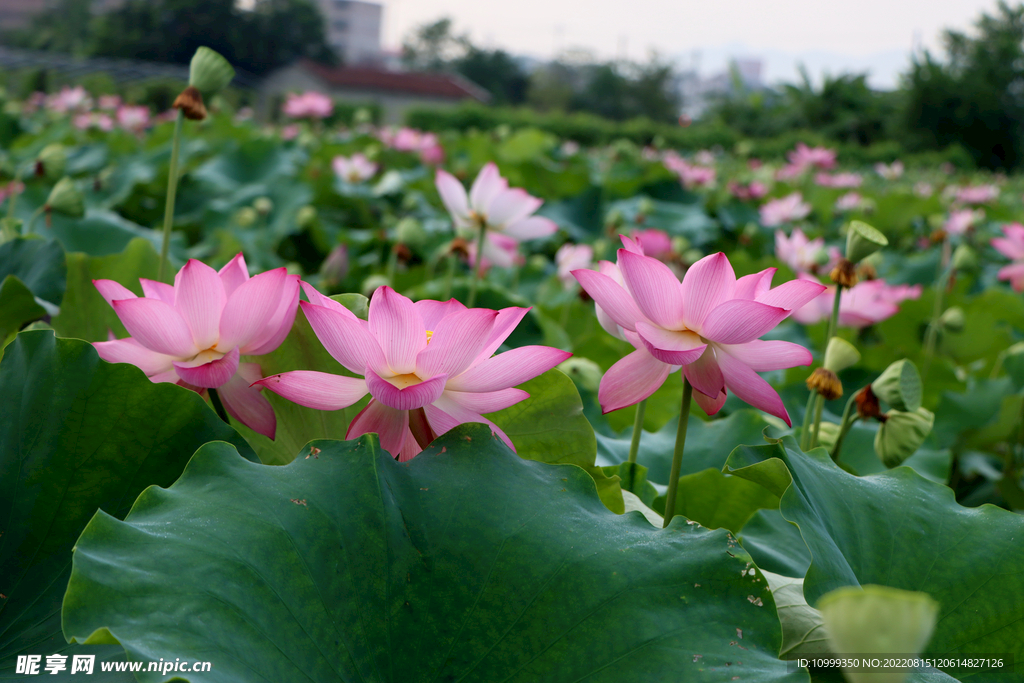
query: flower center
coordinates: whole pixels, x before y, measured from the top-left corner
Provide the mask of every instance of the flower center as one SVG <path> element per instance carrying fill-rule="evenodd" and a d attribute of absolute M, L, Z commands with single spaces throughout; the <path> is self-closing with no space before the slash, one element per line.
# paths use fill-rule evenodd
<path fill-rule="evenodd" d="M 188 361 L 196 366 L 222 359 L 227 354 L 215 350 L 212 348 L 202 351 Z"/>
<path fill-rule="evenodd" d="M 426 330 L 426 335 L 427 343 L 429 344 L 431 340 L 434 333 L 432 330 Z"/>
<path fill-rule="evenodd" d="M 388 378 L 383 378 L 397 388 L 402 389 L 422 383 L 423 380 L 413 373 L 406 374 L 398 375 Z"/>

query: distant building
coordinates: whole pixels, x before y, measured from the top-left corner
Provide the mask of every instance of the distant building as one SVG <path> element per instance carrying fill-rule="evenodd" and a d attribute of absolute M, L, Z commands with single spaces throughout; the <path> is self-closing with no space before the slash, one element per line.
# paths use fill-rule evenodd
<path fill-rule="evenodd" d="M 354 65 L 377 62 L 381 55 L 381 33 L 383 9 L 380 4 L 355 0 L 316 0 L 324 18 L 327 42 L 343 60 L 345 64 Z"/>
<path fill-rule="evenodd" d="M 11 29 L 24 27 L 28 24 L 32 17 L 43 12 L 48 6 L 51 0 L 0 0 L 0 29 Z"/>
<path fill-rule="evenodd" d="M 737 88 L 748 90 L 760 90 L 765 86 L 762 79 L 763 63 L 760 59 L 733 59 L 728 69 L 708 77 L 701 77 L 695 68 L 680 73 L 676 80 L 676 89 L 683 102 L 681 114 L 692 119 L 698 119 L 716 98 L 735 92 Z"/>
<path fill-rule="evenodd" d="M 282 101 L 288 93 L 315 90 L 340 101 L 356 104 L 376 103 L 381 106 L 385 123 L 397 124 L 403 121 L 407 109 L 420 106 L 442 107 L 453 106 L 466 100 L 489 101 L 489 93 L 470 81 L 456 74 L 391 71 L 373 66 L 347 66 L 334 68 L 307 61 L 300 61 L 290 66 L 276 70 L 268 75 L 260 86 L 259 107 L 262 116 L 268 116 L 272 108 Z"/>

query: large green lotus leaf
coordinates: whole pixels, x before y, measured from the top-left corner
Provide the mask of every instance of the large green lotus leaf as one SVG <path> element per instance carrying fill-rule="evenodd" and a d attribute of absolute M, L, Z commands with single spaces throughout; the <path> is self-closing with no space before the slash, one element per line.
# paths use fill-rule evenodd
<path fill-rule="evenodd" d="M 986 682 L 1018 681 L 1024 670 L 1024 623 L 1019 612 L 1024 600 L 1024 546 L 1016 541 L 1024 536 L 1024 517 L 990 505 L 967 509 L 957 504 L 950 488 L 929 481 L 905 466 L 880 474 L 857 478 L 834 465 L 823 448 L 803 454 L 790 436 L 772 445 L 739 448 L 731 455 L 725 470 L 770 488 L 782 463 L 793 478 L 781 499 L 780 510 L 785 518 L 797 524 L 813 558 L 806 576 L 805 594 L 812 607 L 823 594 L 846 585 L 876 584 L 928 593 L 941 604 L 940 619 L 928 648 L 928 653 L 1003 653 L 1015 656 L 1016 674 L 984 673 Z"/>
<path fill-rule="evenodd" d="M 744 525 L 739 535 L 739 539 L 744 548 L 753 558 L 759 567 L 788 577 L 801 578 L 805 576 L 811 561 L 810 554 L 797 526 L 783 518 L 778 509 L 763 509 L 756 512 Z"/>
<path fill-rule="evenodd" d="M 619 210 L 627 223 L 662 230 L 671 235 L 685 237 L 693 244 L 698 246 L 712 241 L 718 234 L 716 222 L 708 216 L 699 205 L 653 200 L 647 197 L 637 196 L 630 199 L 611 203 L 608 211 Z M 649 208 L 649 212 L 639 217 L 644 207 Z"/>
<path fill-rule="evenodd" d="M 655 529 L 641 514 L 614 515 L 601 504 L 590 477 L 578 468 L 526 461 L 512 453 L 482 425 L 462 425 L 408 463 L 397 463 L 370 435 L 350 442 L 317 441 L 317 457 L 299 457 L 285 467 L 266 467 L 239 458 L 227 444 L 207 444 L 195 456 L 171 489 L 150 488 L 139 497 L 125 522 L 99 512 L 76 544 L 74 569 L 61 614 L 68 639 L 117 639 L 134 660 L 179 657 L 188 652 L 213 662 L 211 672 L 187 677 L 192 681 L 503 681 L 716 682 L 739 674 L 747 681 L 808 681 L 806 671 L 791 671 L 776 657 L 782 638 L 769 587 L 726 532 L 705 530 L 680 520 L 666 530 Z"/>
<path fill-rule="evenodd" d="M 140 296 L 144 295 L 138 278 L 156 279 L 160 257 L 148 241 L 136 238 L 119 254 L 96 257 L 79 252 L 67 254 L 67 290 L 60 314 L 52 320 L 52 325 L 60 336 L 73 337 L 90 341 L 105 341 L 110 330 L 119 338 L 127 337 L 127 332 L 110 305 L 104 300 L 93 284 L 93 279 L 108 279 L 116 281 Z"/>
<path fill-rule="evenodd" d="M 127 513 L 135 497 L 150 484 L 168 485 L 179 476 L 192 452 L 210 440 L 227 440 L 237 445 L 249 457 L 256 458 L 241 438 L 215 416 L 196 393 L 171 384 L 153 384 L 134 366 L 102 362 L 91 345 L 77 340 L 58 339 L 49 331 L 22 332 L 8 348 L 0 365 L 0 519 L 4 520 L 0 545 L 0 673 L 12 669 L 17 654 L 50 654 L 66 646 L 60 634 L 60 606 L 71 567 L 71 550 L 77 537 L 98 508 L 120 519 Z"/>
<path fill-rule="evenodd" d="M 717 469 L 709 469 L 680 477 L 675 504 L 675 514 L 680 514 L 710 529 L 724 528 L 736 533 L 741 529 L 754 513 L 763 508 L 772 509 L 778 506 L 779 498 L 762 486 L 742 478 L 722 473 Z M 652 508 L 664 515 L 666 498 L 663 494 L 654 499 Z"/>
<path fill-rule="evenodd" d="M 584 415 L 581 398 L 573 382 L 561 371 L 553 369 L 519 386 L 531 395 L 528 399 L 487 417 L 505 432 L 515 444 L 517 453 L 523 458 L 555 464 L 572 464 L 582 467 L 594 478 L 601 498 L 611 510 L 620 513 L 625 510 L 618 477 L 608 477 L 595 463 L 597 445 L 594 430 Z"/>
<path fill-rule="evenodd" d="M 8 275 L 0 281 L 0 348 L 8 337 L 14 334 L 26 323 L 43 318 L 46 314 L 46 310 L 37 303 L 32 293 L 16 275 Z"/>
<path fill-rule="evenodd" d="M 64 249 L 58 241 L 33 238 L 16 238 L 0 245 L 0 282 L 9 275 L 14 275 L 36 296 L 57 306 L 62 302 L 66 285 L 66 269 Z"/>

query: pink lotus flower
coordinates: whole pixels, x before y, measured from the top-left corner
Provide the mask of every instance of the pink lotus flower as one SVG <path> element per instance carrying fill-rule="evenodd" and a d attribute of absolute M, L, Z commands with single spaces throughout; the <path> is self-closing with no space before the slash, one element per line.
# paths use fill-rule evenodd
<path fill-rule="evenodd" d="M 72 111 L 82 111 L 90 109 L 92 105 L 92 99 L 87 92 L 82 86 L 78 86 L 71 88 L 65 86 L 60 92 L 48 97 L 46 101 L 47 108 L 55 112 L 63 114 Z"/>
<path fill-rule="evenodd" d="M 593 264 L 593 249 L 588 245 L 578 245 L 566 243 L 556 252 L 555 259 L 558 277 L 562 282 L 564 287 L 568 289 L 575 285 L 576 281 L 571 271 L 578 269 L 590 269 Z"/>
<path fill-rule="evenodd" d="M 949 216 L 944 225 L 944 229 L 948 234 L 955 235 L 961 235 L 971 228 L 978 222 L 984 219 L 986 213 L 982 210 L 961 209 L 951 211 Z"/>
<path fill-rule="evenodd" d="M 0 186 L 0 205 L 8 198 L 19 194 L 23 192 L 25 188 L 24 184 L 21 181 L 13 180 L 5 185 Z"/>
<path fill-rule="evenodd" d="M 150 112 L 148 107 L 142 106 L 123 105 L 117 109 L 116 118 L 118 126 L 124 129 L 137 133 L 141 132 L 150 126 Z"/>
<path fill-rule="evenodd" d="M 678 175 L 683 186 L 688 189 L 709 186 L 715 184 L 716 172 L 713 167 L 691 164 L 674 152 L 665 153 L 663 162 L 666 167 Z M 714 161 L 712 156 L 710 163 Z"/>
<path fill-rule="evenodd" d="M 385 128 L 378 131 L 378 138 L 387 146 L 400 151 L 413 152 L 419 153 L 421 161 L 425 164 L 432 165 L 440 164 L 444 159 L 444 151 L 436 135 L 432 133 L 425 133 L 408 127 L 404 127 L 397 130 L 390 128 Z"/>
<path fill-rule="evenodd" d="M 930 198 L 934 193 L 934 189 L 932 185 L 924 181 L 920 181 L 914 185 L 914 193 L 918 196 L 924 198 Z"/>
<path fill-rule="evenodd" d="M 660 259 L 666 258 L 672 255 L 673 251 L 672 242 L 670 237 L 665 231 L 652 228 L 641 230 L 634 230 L 631 235 L 635 241 L 642 249 L 644 255 Z"/>
<path fill-rule="evenodd" d="M 890 181 L 900 178 L 903 174 L 905 169 L 903 163 L 899 159 L 890 164 L 880 163 L 875 164 L 874 168 L 877 174 L 883 178 Z"/>
<path fill-rule="evenodd" d="M 956 201 L 965 204 L 983 204 L 990 203 L 998 199 L 1000 191 L 998 186 L 990 184 L 988 185 L 974 186 L 959 188 L 956 192 L 955 197 Z"/>
<path fill-rule="evenodd" d="M 836 210 L 842 212 L 860 209 L 865 207 L 867 203 L 863 197 L 858 192 L 849 192 L 837 198 L 835 205 Z"/>
<path fill-rule="evenodd" d="M 806 171 L 808 167 L 791 164 L 787 164 L 777 170 L 774 177 L 778 181 L 787 182 L 798 178 Z"/>
<path fill-rule="evenodd" d="M 354 184 L 363 182 L 373 177 L 377 171 L 377 164 L 370 162 L 363 154 L 357 153 L 350 157 L 340 156 L 335 156 L 332 162 L 333 170 L 338 177 L 350 183 Z"/>
<path fill-rule="evenodd" d="M 832 247 L 826 252 L 823 236 L 810 241 L 799 228 L 795 228 L 789 238 L 782 230 L 777 230 L 775 234 L 775 251 L 776 257 L 796 273 L 811 273 L 820 270 L 830 271 L 828 264 L 838 262 L 841 255 L 836 247 Z"/>
<path fill-rule="evenodd" d="M 485 273 L 493 266 L 504 268 L 523 265 L 524 259 L 518 250 L 519 242 L 508 235 L 488 231 L 485 235 L 481 268 L 481 272 Z M 477 255 L 477 244 L 475 240 L 469 242 L 467 247 L 469 267 L 475 270 Z"/>
<path fill-rule="evenodd" d="M 747 201 L 759 199 L 765 196 L 768 191 L 768 187 L 763 183 L 759 181 L 753 181 L 745 185 L 730 181 L 727 186 L 729 191 L 733 196 L 742 201 Z"/>
<path fill-rule="evenodd" d="M 820 186 L 835 188 L 856 188 L 861 186 L 863 179 L 859 174 L 850 172 L 844 172 L 835 174 L 819 173 L 815 176 L 815 183 Z"/>
<path fill-rule="evenodd" d="M 107 111 L 115 111 L 122 105 L 122 101 L 120 97 L 116 95 L 103 95 L 98 98 L 98 108 Z"/>
<path fill-rule="evenodd" d="M 785 197 L 772 200 L 760 207 L 760 216 L 762 225 L 766 227 L 774 227 L 784 223 L 796 221 L 804 218 L 811 212 L 811 206 L 802 200 L 802 193 L 796 192 Z"/>
<path fill-rule="evenodd" d="M 299 276 L 287 274 L 285 267 L 269 271 L 250 278 L 242 254 L 238 255 L 218 272 L 193 258 L 176 274 L 174 285 L 140 279 L 145 297 L 141 298 L 112 280 L 94 280 L 94 285 L 113 308 L 131 336 L 124 339 L 93 343 L 100 357 L 109 362 L 124 362 L 140 367 L 153 382 L 172 382 L 201 392 L 207 388 L 217 388 L 228 412 L 245 425 L 273 439 L 277 423 L 272 407 L 259 391 L 250 387 L 262 374 L 257 363 L 240 363 L 240 355 L 264 355 L 277 348 L 292 328 L 299 295 Z"/>
<path fill-rule="evenodd" d="M 813 358 L 807 349 L 786 341 L 763 341 L 758 338 L 823 291 L 825 286 L 806 280 L 793 280 L 770 290 L 774 267 L 738 279 L 723 252 L 703 258 L 688 269 L 681 283 L 664 263 L 627 248 L 618 250 L 618 268 L 625 287 L 608 274 L 612 270 L 602 263 L 601 273 L 587 270 L 573 271 L 576 278 L 636 350 L 613 365 L 601 380 L 598 397 L 604 413 L 625 407 L 647 398 L 662 385 L 670 373 L 680 369 L 694 388 L 693 398 L 709 416 L 716 413 L 724 403 L 729 390 L 741 399 L 790 423 L 789 416 L 779 396 L 756 372 L 810 364 Z"/>
<path fill-rule="evenodd" d="M 285 115 L 294 118 L 324 119 L 332 115 L 334 108 L 333 101 L 327 95 L 314 91 L 308 91 L 302 94 L 289 94 L 287 100 L 283 106 L 282 110 Z"/>
<path fill-rule="evenodd" d="M 1003 227 L 1004 236 L 991 239 L 991 245 L 1002 254 L 1014 261 L 1009 265 L 1002 267 L 998 273 L 998 279 L 1011 281 L 1011 285 L 1017 292 L 1024 292 L 1024 225 L 1014 223 Z"/>
<path fill-rule="evenodd" d="M 840 302 L 838 326 L 859 329 L 883 321 L 896 314 L 899 309 L 898 303 L 908 299 L 918 299 L 921 294 L 921 285 L 888 285 L 883 279 L 861 281 L 852 288 L 843 290 Z M 802 324 L 809 325 L 828 319 L 832 311 L 835 295 L 835 287 L 830 287 L 804 306 L 793 313 L 793 318 Z M 800 274 L 801 279 L 818 282 L 808 275 Z"/>
<path fill-rule="evenodd" d="M 526 391 L 512 388 L 554 367 L 572 354 L 543 346 L 522 347 L 491 357 L 529 309 L 509 307 L 500 311 L 467 308 L 454 299 L 447 302 L 421 301 L 415 303 L 386 286 L 378 288 L 370 301 L 368 321 L 362 321 L 344 307 L 302 283 L 309 300 L 300 304 L 319 340 L 334 358 L 359 378 L 312 371 L 292 371 L 254 382 L 296 403 L 323 411 L 347 408 L 369 393 L 373 399 L 352 421 L 345 439 L 376 431 L 382 447 L 405 462 L 419 453 L 436 437 L 463 423 L 485 423 L 514 451 L 514 445 L 503 431 L 483 416 L 515 404 L 529 397 Z"/>
<path fill-rule="evenodd" d="M 114 126 L 114 122 L 112 118 L 106 114 L 94 112 L 90 113 L 83 113 L 75 115 L 72 120 L 73 125 L 80 130 L 88 130 L 94 128 L 107 132 L 113 130 Z"/>
<path fill-rule="evenodd" d="M 836 151 L 821 147 L 810 148 L 802 142 L 797 144 L 795 149 L 788 154 L 788 158 L 791 165 L 804 169 L 814 167 L 825 170 L 828 170 L 834 167 L 836 162 Z"/>
<path fill-rule="evenodd" d="M 291 140 L 297 137 L 300 131 L 300 127 L 295 124 L 291 124 L 282 127 L 280 134 L 282 139 L 286 141 Z"/>
<path fill-rule="evenodd" d="M 501 177 L 497 166 L 492 162 L 484 166 L 476 178 L 468 195 L 460 182 L 452 175 L 438 168 L 435 182 L 443 202 L 453 219 L 456 230 L 475 243 L 475 237 L 480 226 L 486 225 L 486 235 L 483 257 L 500 266 L 504 263 L 509 263 L 509 240 L 516 242 L 549 236 L 557 230 L 557 225 L 548 218 L 532 215 L 544 202 L 521 189 L 508 187 L 507 180 Z"/>

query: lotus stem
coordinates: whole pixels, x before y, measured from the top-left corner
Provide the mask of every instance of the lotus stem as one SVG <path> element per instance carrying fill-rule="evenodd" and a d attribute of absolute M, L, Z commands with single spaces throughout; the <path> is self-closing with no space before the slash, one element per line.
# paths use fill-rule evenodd
<path fill-rule="evenodd" d="M 217 414 L 225 423 L 230 425 L 230 420 L 216 389 L 214 388 L 209 388 L 208 392 L 214 409 Z"/>
<path fill-rule="evenodd" d="M 22 234 L 32 234 L 35 222 L 42 215 L 46 208 L 46 204 L 43 204 L 32 213 L 27 224 Z"/>
<path fill-rule="evenodd" d="M 647 400 L 645 399 L 637 404 L 628 459 L 628 463 L 636 463 L 640 443 L 642 435 L 644 418 Z"/>
<path fill-rule="evenodd" d="M 158 266 L 157 281 L 163 282 L 169 250 L 170 235 L 173 223 L 176 192 L 178 181 L 178 172 L 180 145 L 183 116 L 183 110 L 179 108 L 176 116 L 173 136 L 164 219 L 160 259 Z M 210 395 L 215 395 L 212 389 Z"/>
<path fill-rule="evenodd" d="M 444 282 L 444 287 L 442 299 L 446 301 L 451 298 L 452 293 L 454 276 L 457 264 L 455 255 L 450 253 L 447 257 L 447 267 Z"/>
<path fill-rule="evenodd" d="M 952 276 L 953 268 L 948 268 L 940 276 L 936 283 L 935 302 L 933 308 L 933 315 L 926 332 L 924 351 L 924 360 L 921 374 L 922 381 L 926 379 L 928 374 L 936 346 L 943 306 L 944 294 Z"/>
<path fill-rule="evenodd" d="M 822 395 L 816 395 L 812 392 L 811 399 L 808 403 L 808 411 L 811 406 L 811 400 L 814 400 L 814 419 L 812 433 L 802 433 L 801 438 L 801 445 L 804 450 L 815 447 L 818 442 L 824 399 Z M 825 342 L 826 346 L 837 331 L 841 296 L 843 285 L 837 283 L 834 301 Z M 805 432 L 807 425 L 807 413 L 805 413 Z"/>
<path fill-rule="evenodd" d="M 814 391 L 810 391 L 808 401 L 805 410 L 801 433 L 800 446 L 802 450 L 806 451 L 809 447 L 809 439 L 811 428 L 814 403 L 817 395 Z"/>
<path fill-rule="evenodd" d="M 663 528 L 668 526 L 675 513 L 675 508 L 678 485 L 687 432 L 692 394 L 692 387 L 684 376 L 683 381 L 683 391 L 680 416 L 677 428 L 677 433 L 666 498 Z"/>
<path fill-rule="evenodd" d="M 15 191 L 10 194 L 7 209 L 7 218 L 15 218 L 15 207 L 19 193 Z M 16 173 L 13 187 L 17 187 L 23 176 L 22 168 L 19 168 Z"/>
<path fill-rule="evenodd" d="M 838 462 L 844 440 L 848 432 L 855 422 L 859 419 L 859 415 L 852 410 L 855 403 L 855 396 L 858 394 L 853 394 L 847 401 L 842 417 L 840 430 L 839 434 L 830 454 L 833 461 Z"/>
<path fill-rule="evenodd" d="M 467 303 L 467 307 L 472 308 L 475 303 L 477 288 L 482 272 L 483 248 L 486 230 L 486 223 L 481 220 L 476 245 L 476 261 L 474 271 Z"/>

